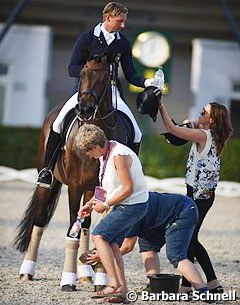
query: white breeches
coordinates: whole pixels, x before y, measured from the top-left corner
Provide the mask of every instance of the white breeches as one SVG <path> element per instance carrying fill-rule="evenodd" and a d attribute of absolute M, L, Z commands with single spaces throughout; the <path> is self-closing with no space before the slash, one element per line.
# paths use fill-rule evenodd
<path fill-rule="evenodd" d="M 131 111 L 124 101 L 123 101 L 117 88 L 116 87 L 112 87 L 112 97 L 113 105 L 116 109 L 116 97 L 117 99 L 117 109 L 121 111 L 127 115 L 131 121 L 134 127 L 135 134 L 134 141 L 136 143 L 140 142 L 142 137 L 142 134 L 134 117 Z M 70 110 L 76 106 L 77 102 L 77 97 L 78 93 L 76 92 L 64 105 L 60 111 L 57 117 L 53 123 L 53 131 L 60 134 L 61 126 L 66 115 Z"/>

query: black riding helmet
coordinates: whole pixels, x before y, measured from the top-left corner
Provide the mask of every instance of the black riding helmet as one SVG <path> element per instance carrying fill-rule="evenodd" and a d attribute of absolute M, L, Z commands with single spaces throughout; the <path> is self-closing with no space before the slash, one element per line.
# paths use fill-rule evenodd
<path fill-rule="evenodd" d="M 161 98 L 162 92 L 161 94 L 161 90 L 154 86 L 150 86 L 146 88 L 142 92 L 138 94 L 136 102 L 139 113 L 144 114 L 148 114 L 153 120 L 155 122 L 157 118 L 159 102 L 159 98 Z M 170 133 L 163 133 L 160 135 L 162 135 L 166 138 L 167 142 L 173 145 L 177 146 L 181 146 L 187 143 L 189 141 L 180 138 Z M 185 124 L 180 124 L 180 125 L 176 123 L 172 120 L 175 125 L 182 126 L 184 125 L 188 126 Z"/>
<path fill-rule="evenodd" d="M 136 102 L 137 106 L 138 112 L 142 114 L 148 114 L 153 120 L 155 122 L 157 118 L 159 102 L 158 99 L 161 98 L 162 92 L 161 94 L 161 90 L 156 87 L 152 86 L 150 86 L 146 88 L 142 92 L 138 94 Z"/>
<path fill-rule="evenodd" d="M 175 146 L 181 146 L 189 142 L 189 141 L 178 137 L 170 133 L 161 133 L 161 135 L 163 135 L 169 144 L 171 144 Z M 172 120 L 175 125 L 180 126 L 182 126 L 191 127 L 187 124 L 178 124 L 173 120 Z"/>

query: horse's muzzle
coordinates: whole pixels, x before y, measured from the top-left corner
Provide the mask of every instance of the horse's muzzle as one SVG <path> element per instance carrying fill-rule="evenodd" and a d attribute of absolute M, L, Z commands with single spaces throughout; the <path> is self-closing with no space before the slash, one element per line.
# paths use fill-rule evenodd
<path fill-rule="evenodd" d="M 95 112 L 95 108 L 94 106 L 86 105 L 87 106 L 80 104 L 82 103 L 78 103 L 75 107 L 75 112 L 78 117 L 82 120 L 89 120 L 93 118 Z"/>

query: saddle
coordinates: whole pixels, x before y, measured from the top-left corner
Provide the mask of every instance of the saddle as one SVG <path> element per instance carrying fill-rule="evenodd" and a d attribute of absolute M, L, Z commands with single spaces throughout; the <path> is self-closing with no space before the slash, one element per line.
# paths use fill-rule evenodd
<path fill-rule="evenodd" d="M 130 147 L 134 141 L 134 128 L 132 123 L 128 116 L 126 114 L 119 110 L 117 110 L 116 117 L 116 128 L 114 128 L 114 135 L 113 139 L 117 139 L 118 142 L 127 144 L 124 144 Z M 62 125 L 61 135 L 62 141 L 62 143 L 63 147 L 66 143 L 72 127 L 75 121 L 77 120 L 78 122 L 78 127 L 80 127 L 83 123 L 78 118 L 75 107 L 74 109 L 73 107 L 67 114 Z"/>

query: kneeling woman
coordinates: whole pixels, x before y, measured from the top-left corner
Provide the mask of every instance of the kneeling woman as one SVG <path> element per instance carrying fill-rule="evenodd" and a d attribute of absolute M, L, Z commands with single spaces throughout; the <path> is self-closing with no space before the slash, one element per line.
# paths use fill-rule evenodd
<path fill-rule="evenodd" d="M 89 124 L 84 124 L 79 130 L 77 137 L 77 146 L 91 158 L 100 159 L 100 171 L 99 176 L 100 186 L 103 192 L 106 192 L 106 199 L 100 202 L 95 196 L 79 210 L 79 215 L 84 216 L 89 215 L 92 209 L 99 213 L 101 213 L 112 208 L 94 229 L 92 233 L 92 237 L 103 265 L 109 277 L 109 285 L 102 290 L 94 294 L 91 298 L 119 297 L 124 299 L 127 289 L 122 258 L 119 247 L 123 239 L 128 228 L 135 224 L 146 214 L 148 207 L 148 193 L 147 186 L 140 161 L 135 153 L 127 147 L 115 141 L 108 141 L 104 133 L 99 127 Z"/>

